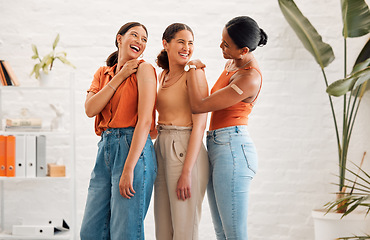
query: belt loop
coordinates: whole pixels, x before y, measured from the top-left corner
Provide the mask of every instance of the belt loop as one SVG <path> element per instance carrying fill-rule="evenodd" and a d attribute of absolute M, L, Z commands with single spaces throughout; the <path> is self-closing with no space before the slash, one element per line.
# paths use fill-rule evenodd
<path fill-rule="evenodd" d="M 213 134 L 212 134 L 215 139 L 216 136 L 216 130 L 213 130 Z"/>

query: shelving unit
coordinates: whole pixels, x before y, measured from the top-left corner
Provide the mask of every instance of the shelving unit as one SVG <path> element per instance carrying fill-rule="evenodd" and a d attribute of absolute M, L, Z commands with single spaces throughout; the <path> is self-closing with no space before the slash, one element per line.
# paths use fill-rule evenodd
<path fill-rule="evenodd" d="M 66 169 L 66 177 L 36 177 L 32 178 L 22 177 L 0 177 L 0 240 L 13 239 L 27 239 L 31 240 L 50 239 L 75 239 L 75 233 L 76 194 L 75 173 L 75 101 L 73 79 L 70 79 L 68 87 L 26 87 L 0 86 L 0 135 L 46 135 L 47 143 L 46 153 L 47 163 L 51 163 L 60 160 L 59 158 L 63 158 Z M 11 226 L 15 224 L 20 224 L 24 217 L 34 216 L 37 220 L 42 215 L 53 212 L 53 208 L 64 212 L 58 216 L 47 216 L 54 219 L 61 217 L 65 219 L 71 230 L 64 232 L 60 232 L 51 237 L 41 236 L 13 236 L 11 233 Z M 43 115 L 43 127 L 38 131 L 11 131 L 5 130 L 5 125 L 3 119 L 14 116 L 14 108 L 23 106 L 34 111 L 43 113 L 50 113 L 45 120 Z M 65 112 L 63 125 L 64 129 L 58 131 L 50 129 L 49 124 L 54 113 L 48 104 L 61 104 L 62 108 Z M 21 212 L 24 216 L 14 216 L 14 214 L 7 212 L 8 205 L 16 205 L 20 210 L 16 211 L 15 215 Z M 28 205 L 35 206 L 34 212 L 27 213 Z M 6 222 L 9 214 L 11 219 L 10 223 Z M 18 192 L 23 196 L 18 199 Z M 41 194 L 37 196 L 34 194 Z"/>

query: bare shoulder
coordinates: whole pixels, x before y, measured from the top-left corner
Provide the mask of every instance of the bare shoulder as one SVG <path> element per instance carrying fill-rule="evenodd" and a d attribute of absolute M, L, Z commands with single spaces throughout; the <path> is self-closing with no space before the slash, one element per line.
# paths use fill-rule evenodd
<path fill-rule="evenodd" d="M 151 64 L 146 62 L 142 62 L 139 66 L 136 74 L 139 81 L 142 80 L 147 81 L 151 81 L 156 82 L 156 74 L 155 69 Z"/>
<path fill-rule="evenodd" d="M 244 69 L 239 71 L 234 75 L 235 77 L 235 79 L 239 79 L 252 82 L 257 81 L 258 83 L 261 79 L 260 69 L 254 67 L 252 68 Z"/>
<path fill-rule="evenodd" d="M 141 71 L 152 70 L 155 68 L 149 63 L 147 62 L 143 62 L 139 64 L 138 69 L 138 73 Z"/>

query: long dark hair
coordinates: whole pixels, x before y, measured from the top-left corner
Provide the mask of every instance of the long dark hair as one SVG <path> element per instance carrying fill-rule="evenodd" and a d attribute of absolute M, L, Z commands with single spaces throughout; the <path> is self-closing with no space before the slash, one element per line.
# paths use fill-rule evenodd
<path fill-rule="evenodd" d="M 127 31 L 133 27 L 139 26 L 143 27 L 146 32 L 147 36 L 148 34 L 148 32 L 146 28 L 143 24 L 136 22 L 129 22 L 127 23 L 121 27 L 116 35 L 115 44 L 115 45 L 118 49 L 117 35 L 121 35 L 123 36 Z M 109 56 L 106 61 L 107 66 L 111 67 L 115 65 L 117 63 L 118 59 L 118 50 L 109 55 Z"/>
<path fill-rule="evenodd" d="M 240 16 L 234 18 L 228 22 L 225 26 L 229 35 L 234 42 L 239 48 L 248 47 L 251 52 L 255 50 L 258 46 L 263 47 L 267 42 L 268 36 L 258 25 L 253 19 L 247 16 Z"/>
<path fill-rule="evenodd" d="M 165 30 L 162 37 L 162 40 L 166 40 L 168 43 L 173 39 L 175 38 L 176 33 L 183 30 L 187 30 L 192 33 L 193 37 L 194 37 L 193 31 L 192 30 L 188 25 L 181 23 L 174 23 L 170 25 L 165 29 Z M 158 54 L 156 62 L 158 66 L 166 70 L 170 69 L 169 68 L 169 61 L 167 52 L 164 49 Z"/>

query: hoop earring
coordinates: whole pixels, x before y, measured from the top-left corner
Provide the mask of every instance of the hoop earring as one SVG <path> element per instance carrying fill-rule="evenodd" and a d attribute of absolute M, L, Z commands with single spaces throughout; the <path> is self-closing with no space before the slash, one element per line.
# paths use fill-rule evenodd
<path fill-rule="evenodd" d="M 140 58 L 143 58 L 144 54 L 142 53 L 140 56 Z"/>

